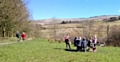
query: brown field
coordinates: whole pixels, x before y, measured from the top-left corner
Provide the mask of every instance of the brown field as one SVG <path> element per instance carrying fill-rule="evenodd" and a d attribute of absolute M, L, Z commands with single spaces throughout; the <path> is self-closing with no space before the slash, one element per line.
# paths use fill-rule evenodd
<path fill-rule="evenodd" d="M 51 39 L 55 38 L 59 40 L 63 40 L 64 36 L 67 34 L 69 34 L 72 40 L 75 36 L 80 36 L 85 37 L 83 36 L 91 37 L 95 35 L 95 34 L 99 37 L 106 37 L 107 35 L 107 27 L 109 24 L 109 32 L 111 29 L 111 27 L 117 25 L 115 26 L 120 27 L 120 19 L 119 21 L 109 22 L 105 23 L 107 22 L 92 22 L 90 23 L 86 22 L 82 23 L 77 23 L 63 24 L 59 24 L 45 25 L 41 26 L 45 28 L 46 29 L 40 29 L 37 31 L 41 34 L 38 35 L 43 38 L 46 38 Z"/>

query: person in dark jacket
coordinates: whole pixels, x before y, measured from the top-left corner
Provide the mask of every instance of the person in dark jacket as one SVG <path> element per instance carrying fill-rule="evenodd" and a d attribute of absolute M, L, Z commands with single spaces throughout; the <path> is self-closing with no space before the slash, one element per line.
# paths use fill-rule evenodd
<path fill-rule="evenodd" d="M 77 38 L 76 36 L 74 39 L 74 46 L 77 46 L 76 42 Z"/>
<path fill-rule="evenodd" d="M 17 30 L 16 35 L 16 36 L 18 40 L 19 43 L 20 41 L 20 34 Z"/>
<path fill-rule="evenodd" d="M 76 42 L 76 51 L 79 51 L 79 45 L 78 47 L 79 42 L 79 38 L 77 37 L 75 44 Z"/>
<path fill-rule="evenodd" d="M 92 37 L 90 38 L 88 38 L 88 44 L 87 42 L 88 50 L 89 52 L 92 47 L 93 49 L 92 42 L 93 42 Z"/>
<path fill-rule="evenodd" d="M 70 44 L 69 35 L 65 36 L 65 38 L 66 48 L 67 50 L 69 45 L 69 49 L 71 49 Z"/>
<path fill-rule="evenodd" d="M 87 42 L 85 36 L 82 40 L 82 43 L 83 51 L 86 52 Z"/>

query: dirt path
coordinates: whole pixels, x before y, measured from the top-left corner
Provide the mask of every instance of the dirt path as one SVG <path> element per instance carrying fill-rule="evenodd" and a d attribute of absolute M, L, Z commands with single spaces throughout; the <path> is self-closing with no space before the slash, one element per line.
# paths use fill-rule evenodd
<path fill-rule="evenodd" d="M 0 43 L 0 46 L 3 46 L 3 45 L 14 44 L 14 43 L 20 43 L 16 41 L 16 42 L 5 42 L 5 43 Z M 27 41 L 32 40 L 32 38 L 28 38 Z M 20 42 L 24 42 L 24 41 L 21 40 Z M 27 42 L 25 41 L 25 42 Z"/>
<path fill-rule="evenodd" d="M 6 42 L 4 43 L 0 43 L 0 46 L 5 45 L 17 43 L 19 42 Z"/>

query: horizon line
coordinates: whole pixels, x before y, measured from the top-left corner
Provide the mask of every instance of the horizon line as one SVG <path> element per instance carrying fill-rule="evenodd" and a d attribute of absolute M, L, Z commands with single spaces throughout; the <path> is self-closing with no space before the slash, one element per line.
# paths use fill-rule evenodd
<path fill-rule="evenodd" d="M 54 17 L 41 19 L 32 19 L 35 20 L 39 20 L 50 19 L 54 19 L 52 18 L 57 19 L 71 19 L 78 18 L 76 19 L 82 18 L 80 19 L 90 18 L 102 16 L 120 16 L 120 15 L 98 15 L 96 16 L 84 17 L 73 17 L 69 18 L 71 17 L 66 18 L 62 18 Z"/>

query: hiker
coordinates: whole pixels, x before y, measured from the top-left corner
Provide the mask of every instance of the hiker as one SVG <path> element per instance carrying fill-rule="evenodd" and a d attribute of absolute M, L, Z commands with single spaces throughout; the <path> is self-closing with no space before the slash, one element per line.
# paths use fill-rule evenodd
<path fill-rule="evenodd" d="M 76 41 L 77 37 L 75 37 L 74 40 L 74 46 L 77 46 Z"/>
<path fill-rule="evenodd" d="M 87 42 L 88 50 L 89 52 L 92 47 L 93 49 L 93 45 L 92 41 L 93 43 L 92 37 L 88 39 L 88 44 Z"/>
<path fill-rule="evenodd" d="M 22 40 L 24 41 L 26 39 L 26 35 L 24 31 L 22 34 Z"/>
<path fill-rule="evenodd" d="M 69 49 L 71 49 L 70 44 L 69 35 L 65 36 L 65 38 L 66 48 L 67 50 L 69 45 Z"/>
<path fill-rule="evenodd" d="M 81 37 L 79 37 L 77 47 L 77 51 L 82 51 L 82 46 L 81 43 L 82 45 L 82 41 Z"/>
<path fill-rule="evenodd" d="M 77 37 L 75 44 L 76 42 L 76 51 L 79 51 L 79 45 L 78 47 L 79 41 L 79 37 Z"/>
<path fill-rule="evenodd" d="M 18 40 L 19 43 L 20 41 L 20 34 L 18 30 L 16 33 L 16 36 Z"/>
<path fill-rule="evenodd" d="M 84 52 L 86 52 L 87 42 L 85 36 L 82 40 L 82 47 Z"/>
<path fill-rule="evenodd" d="M 94 35 L 93 42 L 94 43 L 93 52 L 96 52 L 97 51 L 96 47 L 97 41 L 97 37 L 98 36 Z"/>

